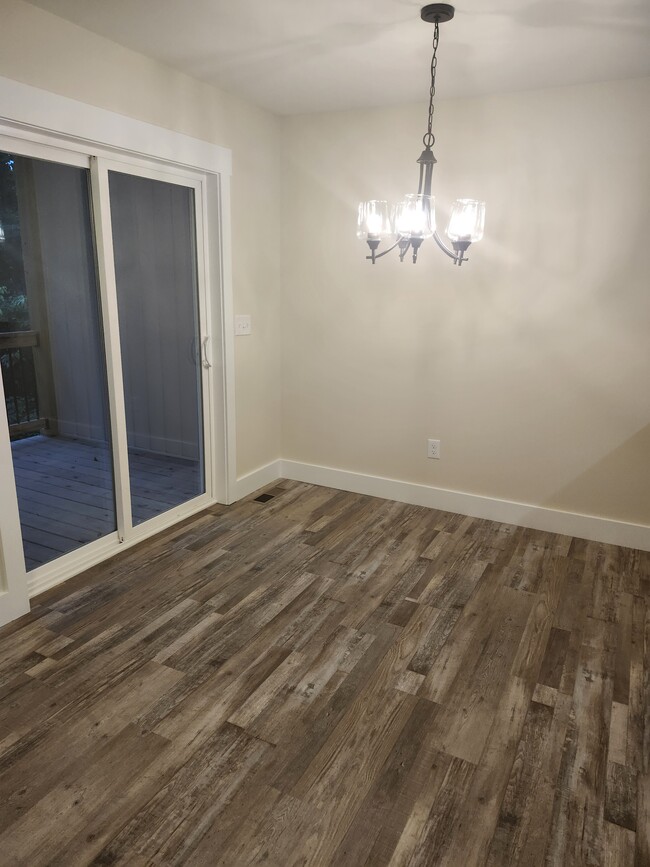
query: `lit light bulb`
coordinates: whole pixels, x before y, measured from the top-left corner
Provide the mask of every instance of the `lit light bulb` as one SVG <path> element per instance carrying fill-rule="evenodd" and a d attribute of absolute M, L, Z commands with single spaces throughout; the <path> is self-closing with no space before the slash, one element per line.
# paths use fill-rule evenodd
<path fill-rule="evenodd" d="M 395 225 L 398 235 L 404 238 L 424 239 L 432 236 L 435 230 L 435 221 L 434 198 L 430 196 L 419 194 L 409 194 L 397 205 L 395 220 Z"/>
<path fill-rule="evenodd" d="M 367 231 L 369 235 L 377 235 L 381 232 L 382 224 L 382 218 L 380 214 L 374 213 L 368 213 L 366 220 Z"/>
<path fill-rule="evenodd" d="M 482 239 L 484 231 L 485 215 L 485 202 L 470 199 L 457 199 L 453 204 L 446 234 L 452 242 L 469 241 L 473 243 Z"/>
<path fill-rule="evenodd" d="M 358 223 L 357 236 L 363 240 L 380 240 L 389 237 L 392 233 L 392 227 L 389 215 L 389 209 L 387 201 L 375 200 L 372 200 L 360 203 L 358 214 Z"/>

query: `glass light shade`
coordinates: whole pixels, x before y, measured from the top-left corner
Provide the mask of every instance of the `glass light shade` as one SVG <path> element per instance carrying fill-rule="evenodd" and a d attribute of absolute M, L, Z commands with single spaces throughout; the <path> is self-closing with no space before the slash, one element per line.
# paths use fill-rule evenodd
<path fill-rule="evenodd" d="M 451 241 L 465 241 L 476 242 L 481 240 L 484 234 L 485 212 L 485 202 L 470 199 L 457 199 L 453 205 L 446 233 Z"/>
<path fill-rule="evenodd" d="M 388 202 L 379 200 L 372 200 L 360 203 L 358 213 L 358 222 L 357 237 L 363 240 L 381 240 L 386 238 L 393 234 L 389 211 Z"/>
<path fill-rule="evenodd" d="M 435 231 L 435 218 L 434 197 L 421 194 L 409 194 L 397 205 L 395 215 L 395 228 L 398 235 L 405 238 L 425 239 L 432 236 Z"/>

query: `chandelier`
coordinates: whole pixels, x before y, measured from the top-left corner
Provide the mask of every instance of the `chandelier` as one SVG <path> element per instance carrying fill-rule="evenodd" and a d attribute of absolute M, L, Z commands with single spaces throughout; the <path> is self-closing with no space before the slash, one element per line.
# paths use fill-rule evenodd
<path fill-rule="evenodd" d="M 359 207 L 357 236 L 366 241 L 370 249 L 370 255 L 366 257 L 374 264 L 378 259 L 398 247 L 400 262 L 411 249 L 413 264 L 417 261 L 418 250 L 425 239 L 432 237 L 440 249 L 458 265 L 467 260 L 465 254 L 471 243 L 479 241 L 483 236 L 486 203 L 471 199 L 457 199 L 453 204 L 446 234 L 451 244 L 451 250 L 442 240 L 436 231 L 434 198 L 431 193 L 433 169 L 436 160 L 432 150 L 435 140 L 432 130 L 433 124 L 439 30 L 439 23 L 453 19 L 455 8 L 449 4 L 434 3 L 421 8 L 421 19 L 434 25 L 433 48 L 427 130 L 423 137 L 424 149 L 417 161 L 420 166 L 418 192 L 406 195 L 402 201 L 391 207 L 387 201 L 373 200 L 362 202 Z M 394 241 L 388 249 L 377 252 L 382 241 Z"/>

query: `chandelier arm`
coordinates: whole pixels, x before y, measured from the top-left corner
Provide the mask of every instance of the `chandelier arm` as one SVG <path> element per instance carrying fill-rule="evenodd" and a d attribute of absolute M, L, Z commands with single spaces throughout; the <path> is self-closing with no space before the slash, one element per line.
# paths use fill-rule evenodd
<path fill-rule="evenodd" d="M 374 264 L 374 262 L 377 258 L 381 258 L 394 249 L 399 245 L 400 241 L 398 240 L 390 247 L 380 253 L 377 253 L 373 250 L 371 255 L 365 257 L 368 260 L 372 260 Z"/>
<path fill-rule="evenodd" d="M 420 164 L 419 173 L 418 194 L 421 194 L 423 192 L 424 178 L 424 166 L 422 162 L 418 163 Z"/>
<path fill-rule="evenodd" d="M 441 250 L 447 255 L 454 260 L 455 264 L 458 260 L 458 254 L 447 247 L 444 243 L 440 238 L 436 230 L 433 235 L 433 237 L 436 243 Z"/>

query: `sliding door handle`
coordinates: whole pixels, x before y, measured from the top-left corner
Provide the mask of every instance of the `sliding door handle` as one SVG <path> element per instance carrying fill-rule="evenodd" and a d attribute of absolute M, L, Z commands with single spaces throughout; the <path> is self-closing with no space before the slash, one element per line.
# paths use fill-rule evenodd
<path fill-rule="evenodd" d="M 204 368 L 208 369 L 212 367 L 212 365 L 208 357 L 208 352 L 207 345 L 208 347 L 209 336 L 207 336 L 203 339 L 202 343 L 203 359 L 202 363 Z"/>

